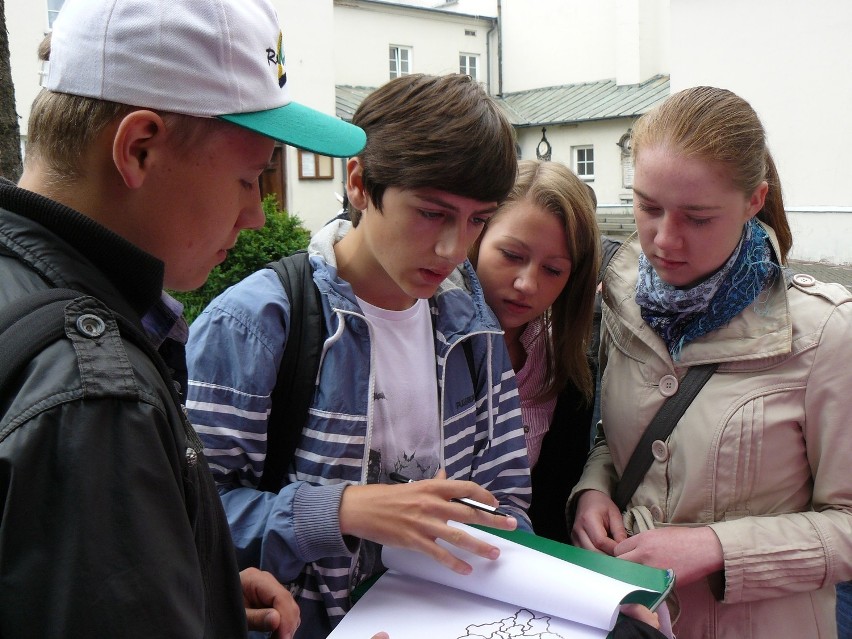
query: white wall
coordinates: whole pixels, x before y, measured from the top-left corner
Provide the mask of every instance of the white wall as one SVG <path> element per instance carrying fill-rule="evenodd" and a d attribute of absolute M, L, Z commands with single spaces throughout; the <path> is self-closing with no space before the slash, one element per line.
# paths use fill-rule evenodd
<path fill-rule="evenodd" d="M 615 17 L 617 0 L 596 0 L 592 2 L 583 2 L 559 0 L 502 0 L 503 93 L 507 93 L 536 88 L 599 80 L 615 77 L 617 51 L 615 45 Z"/>
<path fill-rule="evenodd" d="M 488 20 L 477 20 L 461 15 L 388 7 L 357 3 L 353 4 L 340 4 L 335 7 L 334 25 L 336 84 L 377 87 L 389 81 L 389 45 L 412 47 L 411 71 L 415 73 L 446 74 L 459 72 L 459 53 L 479 55 L 481 65 L 479 81 L 487 82 L 484 69 L 487 52 L 487 34 L 491 25 Z M 466 35 L 466 30 L 476 31 L 474 36 Z"/>
<path fill-rule="evenodd" d="M 335 75 L 333 51 L 337 45 L 334 40 L 333 24 L 335 8 L 331 0 L 274 0 L 282 30 L 286 69 L 291 98 L 295 101 L 331 115 L 335 115 Z M 287 207 L 289 212 L 299 216 L 308 229 L 315 231 L 336 214 L 340 207 L 334 196 L 335 192 L 342 193 L 341 163 L 338 159 L 333 162 L 335 175 L 333 180 L 298 180 L 298 151 L 292 147 L 286 147 L 287 183 Z"/>
<path fill-rule="evenodd" d="M 21 135 L 25 137 L 31 105 L 39 90 L 39 72 L 41 65 L 37 56 L 37 48 L 48 29 L 46 2 L 38 0 L 6 0 L 5 5 L 5 16 L 9 36 L 10 60 Z"/>
<path fill-rule="evenodd" d="M 495 17 L 497 14 L 497 0 L 397 0 L 399 4 L 403 4 L 427 8 L 440 8 L 444 10 L 475 15 Z"/>
<path fill-rule="evenodd" d="M 597 0 L 593 2 L 573 0 L 502 0 L 503 76 L 503 92 L 507 93 L 542 87 L 614 79 L 620 84 L 633 84 L 641 82 L 657 74 L 668 72 L 668 48 L 667 43 L 669 0 Z"/>
<path fill-rule="evenodd" d="M 705 84 L 729 88 L 750 102 L 760 116 L 767 131 L 769 145 L 779 171 L 794 231 L 794 246 L 791 258 L 852 264 L 852 211 L 852 165 L 849 161 L 849 145 L 852 140 L 852 83 L 848 77 L 852 64 L 852 50 L 849 39 L 852 28 L 852 4 L 847 0 L 748 0 L 715 0 L 711 4 L 703 0 L 671 0 L 672 29 L 671 84 L 673 92 L 686 87 Z M 813 207 L 833 209 L 835 213 L 814 213 Z"/>
<path fill-rule="evenodd" d="M 430 6 L 439 7 L 445 10 L 475 15 L 493 17 L 497 17 L 497 0 L 449 0 L 443 3 L 433 1 L 430 2 Z"/>

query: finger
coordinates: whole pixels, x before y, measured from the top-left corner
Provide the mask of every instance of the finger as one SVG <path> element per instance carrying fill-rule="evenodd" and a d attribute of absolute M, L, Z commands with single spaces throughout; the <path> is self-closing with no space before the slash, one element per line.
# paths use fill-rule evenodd
<path fill-rule="evenodd" d="M 498 507 L 501 503 L 489 490 L 470 480 L 447 480 L 445 472 L 442 468 L 432 481 L 417 483 L 424 490 L 448 500 L 457 499 L 471 499 L 487 506 Z"/>
<path fill-rule="evenodd" d="M 499 557 L 500 551 L 498 547 L 484 540 L 475 537 L 469 534 L 460 528 L 453 526 L 446 526 L 440 537 L 445 541 L 455 547 L 484 558 L 493 560 Z"/>
<path fill-rule="evenodd" d="M 585 530 L 589 540 L 593 547 L 598 550 L 612 556 L 615 548 L 617 544 L 614 540 L 610 538 L 606 529 L 602 527 L 597 527 Z"/>
<path fill-rule="evenodd" d="M 614 552 L 616 545 L 615 541 L 607 537 L 603 537 L 593 542 L 595 548 L 600 551 L 610 556 L 614 556 Z"/>
<path fill-rule="evenodd" d="M 448 518 L 461 523 L 482 525 L 505 530 L 513 530 L 517 528 L 517 519 L 499 508 L 499 504 L 495 506 L 467 498 L 457 499 L 452 499 L 452 515 Z M 477 506 L 480 504 L 487 507 L 498 509 L 499 514 L 494 514 Z"/>
<path fill-rule="evenodd" d="M 627 532 L 624 526 L 622 515 L 618 510 L 611 510 L 609 513 L 609 528 L 612 539 L 617 543 L 622 542 L 628 538 Z"/>
<path fill-rule="evenodd" d="M 434 479 L 439 479 L 443 480 L 447 479 L 447 475 L 445 469 L 443 468 L 439 468 L 434 477 Z"/>
<path fill-rule="evenodd" d="M 469 575 L 474 568 L 469 564 L 455 555 L 444 547 L 434 542 L 427 547 L 419 549 L 425 554 L 452 571 L 462 575 Z"/>
<path fill-rule="evenodd" d="M 385 632 L 379 632 L 374 635 L 371 639 L 389 639 L 389 635 Z"/>
<path fill-rule="evenodd" d="M 614 550 L 615 556 L 619 556 L 624 554 L 636 548 L 638 544 L 636 537 L 628 537 L 628 538 L 620 542 L 615 545 Z"/>
<path fill-rule="evenodd" d="M 571 534 L 571 537 L 573 545 L 589 550 L 597 550 L 586 532 L 582 528 L 573 530 Z"/>
<path fill-rule="evenodd" d="M 280 614 L 274 609 L 269 608 L 255 609 L 246 608 L 246 615 L 248 629 L 257 631 L 270 632 L 277 629 L 280 624 Z"/>

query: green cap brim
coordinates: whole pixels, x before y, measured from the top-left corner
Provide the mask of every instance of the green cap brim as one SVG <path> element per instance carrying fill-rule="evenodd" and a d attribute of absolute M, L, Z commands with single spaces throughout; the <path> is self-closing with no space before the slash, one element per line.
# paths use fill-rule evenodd
<path fill-rule="evenodd" d="M 284 106 L 264 111 L 222 115 L 219 118 L 289 145 L 326 156 L 337 157 L 351 157 L 357 155 L 366 145 L 366 135 L 362 129 L 338 118 L 330 116 L 300 104 L 292 102 Z"/>

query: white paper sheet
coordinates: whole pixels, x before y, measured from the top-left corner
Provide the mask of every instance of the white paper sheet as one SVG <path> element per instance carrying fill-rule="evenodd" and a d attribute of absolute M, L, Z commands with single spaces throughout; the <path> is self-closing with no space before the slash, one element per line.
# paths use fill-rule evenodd
<path fill-rule="evenodd" d="M 636 587 L 468 526 L 450 522 L 474 536 L 485 540 L 501 549 L 500 558 L 492 562 L 453 547 L 452 552 L 472 565 L 474 571 L 469 575 L 458 575 L 421 553 L 389 547 L 383 549 L 382 558 L 389 571 L 373 585 L 330 636 L 334 639 L 367 639 L 380 630 L 388 631 L 392 639 L 425 638 L 436 639 L 516 637 L 542 639 L 605 637 L 615 622 L 620 601 Z"/>
<path fill-rule="evenodd" d="M 376 632 L 386 631 L 392 639 L 605 639 L 608 631 L 567 621 L 443 586 L 394 572 L 388 572 L 377 581 L 330 635 L 328 639 L 370 639 Z"/>

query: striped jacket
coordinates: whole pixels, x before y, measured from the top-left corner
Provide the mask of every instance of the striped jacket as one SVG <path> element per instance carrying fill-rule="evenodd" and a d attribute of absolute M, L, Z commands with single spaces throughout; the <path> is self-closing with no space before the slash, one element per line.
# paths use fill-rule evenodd
<path fill-rule="evenodd" d="M 333 246 L 351 226 L 347 221 L 336 221 L 323 228 L 313 239 L 309 250 L 315 281 L 323 300 L 325 340 L 313 403 L 288 477 L 278 494 L 257 491 L 266 453 L 266 432 L 272 392 L 286 340 L 290 305 L 276 274 L 268 268 L 253 274 L 215 299 L 193 325 L 187 350 L 189 367 L 188 408 L 190 417 L 201 437 L 228 515 L 241 566 L 259 566 L 291 585 L 302 610 L 299 637 L 324 637 L 349 608 L 351 589 L 367 576 L 358 567 L 359 540 L 342 537 L 336 515 L 344 487 L 365 482 L 373 411 L 370 328 L 348 283 L 337 277 Z M 530 528 L 526 513 L 530 495 L 530 478 L 516 382 L 498 323 L 486 305 L 477 279 L 468 263 L 465 277 L 445 281 L 430 301 L 435 327 L 436 372 L 442 433 L 441 464 L 450 478 L 472 480 L 491 491 L 517 519 L 521 528 Z M 471 340 L 474 365 L 471 370 L 460 343 Z"/>

